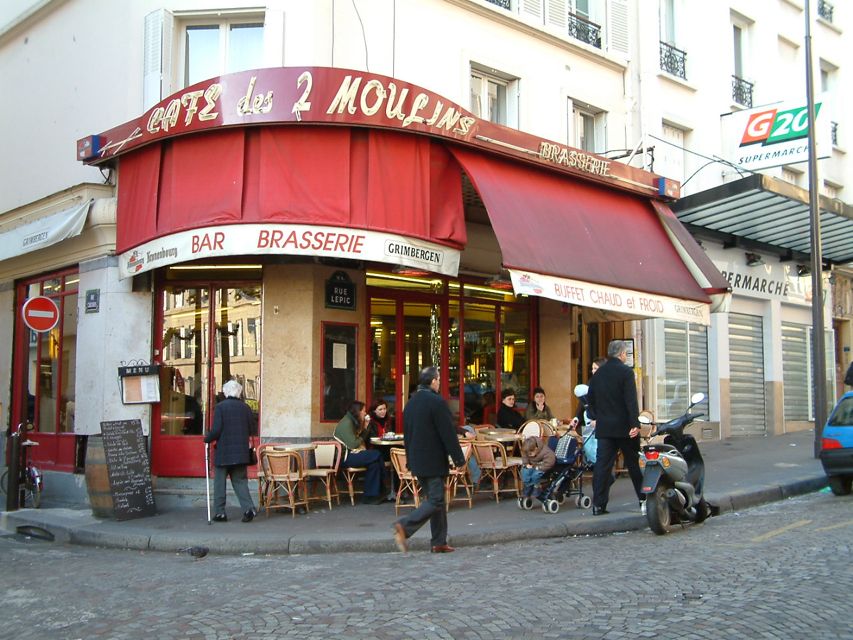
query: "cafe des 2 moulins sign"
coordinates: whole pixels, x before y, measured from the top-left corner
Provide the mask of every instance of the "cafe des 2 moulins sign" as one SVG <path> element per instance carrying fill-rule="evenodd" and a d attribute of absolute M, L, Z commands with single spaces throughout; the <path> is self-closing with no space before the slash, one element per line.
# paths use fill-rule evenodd
<path fill-rule="evenodd" d="M 678 183 L 617 162 L 480 119 L 450 100 L 415 85 L 389 77 L 352 70 L 321 67 L 284 67 L 237 72 L 198 83 L 165 99 L 139 117 L 100 134 L 78 140 L 77 159 L 95 165 L 109 162 L 122 154 L 154 142 L 187 134 L 227 127 L 284 124 L 299 126 L 306 124 L 362 126 L 412 132 L 448 140 L 649 197 L 678 198 Z M 353 243 L 363 243 L 356 258 L 407 263 L 420 257 L 434 261 L 430 269 L 439 273 L 456 274 L 459 256 L 444 246 L 421 241 L 397 248 L 400 238 L 370 237 L 370 232 L 340 236 L 340 230 L 322 229 L 323 238 L 314 238 L 313 229 L 297 228 L 283 230 L 281 243 L 263 242 L 277 231 L 271 228 L 246 229 L 249 225 L 232 225 L 245 228 L 235 236 L 233 249 L 225 246 L 230 237 L 221 226 L 173 236 L 174 242 L 149 242 L 121 256 L 122 277 L 198 257 L 192 253 L 193 243 L 209 245 L 206 255 L 290 253 L 318 255 L 329 246 L 345 249 Z"/>

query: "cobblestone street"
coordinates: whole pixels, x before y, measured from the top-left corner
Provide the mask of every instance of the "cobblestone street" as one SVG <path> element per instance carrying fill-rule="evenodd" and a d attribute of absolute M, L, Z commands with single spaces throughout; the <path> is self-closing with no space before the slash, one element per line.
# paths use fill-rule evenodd
<path fill-rule="evenodd" d="M 7 536 L 0 539 L 4 565 L 0 585 L 5 607 L 1 638 L 232 638 L 257 637 L 332 638 L 609 638 L 658 637 L 669 632 L 684 638 L 853 638 L 850 595 L 853 579 L 849 563 L 853 525 L 850 499 L 818 493 L 712 519 L 702 526 L 658 538 L 647 531 L 610 536 L 463 548 L 452 554 L 330 554 L 319 556 L 214 556 L 196 560 L 188 555 L 120 551 L 64 546 Z"/>

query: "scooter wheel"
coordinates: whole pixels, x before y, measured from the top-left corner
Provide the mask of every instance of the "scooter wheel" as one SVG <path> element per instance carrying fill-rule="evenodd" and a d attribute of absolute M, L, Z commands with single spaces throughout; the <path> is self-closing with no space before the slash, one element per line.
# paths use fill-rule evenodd
<path fill-rule="evenodd" d="M 588 496 L 582 495 L 577 497 L 576 504 L 577 508 L 582 509 L 587 509 L 592 505 L 591 498 Z"/>
<path fill-rule="evenodd" d="M 544 512 L 554 514 L 559 513 L 560 505 L 558 501 L 554 499 L 550 499 L 543 503 L 542 506 Z"/>

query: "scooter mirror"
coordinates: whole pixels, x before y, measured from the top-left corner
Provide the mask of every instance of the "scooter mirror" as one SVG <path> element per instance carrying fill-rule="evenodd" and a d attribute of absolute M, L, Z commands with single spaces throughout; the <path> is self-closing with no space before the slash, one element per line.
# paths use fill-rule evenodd
<path fill-rule="evenodd" d="M 696 392 L 698 393 L 694 393 L 691 397 L 691 406 L 697 404 L 701 402 L 705 399 L 705 394 L 701 392 Z"/>
<path fill-rule="evenodd" d="M 589 389 L 588 385 L 584 384 L 579 384 L 574 387 L 574 395 L 579 398 L 581 398 L 587 395 Z"/>

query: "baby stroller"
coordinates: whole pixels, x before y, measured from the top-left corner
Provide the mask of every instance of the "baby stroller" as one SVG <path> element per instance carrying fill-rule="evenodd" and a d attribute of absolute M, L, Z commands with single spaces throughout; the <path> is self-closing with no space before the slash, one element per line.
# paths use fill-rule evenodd
<path fill-rule="evenodd" d="M 555 450 L 556 458 L 556 464 L 541 480 L 548 485 L 538 496 L 542 504 L 542 509 L 547 513 L 557 513 L 567 496 L 575 496 L 575 505 L 579 508 L 589 508 L 591 504 L 591 497 L 583 494 L 583 474 L 592 469 L 592 464 L 585 461 L 581 444 L 577 435 L 572 431 L 559 438 L 553 437 L 549 439 L 548 446 Z M 534 498 L 530 496 L 523 496 L 518 499 L 518 507 L 527 510 L 533 509 Z M 592 438 L 592 430 L 588 430 L 589 432 L 584 440 Z"/>

